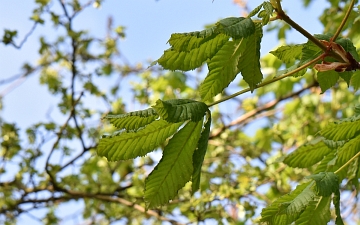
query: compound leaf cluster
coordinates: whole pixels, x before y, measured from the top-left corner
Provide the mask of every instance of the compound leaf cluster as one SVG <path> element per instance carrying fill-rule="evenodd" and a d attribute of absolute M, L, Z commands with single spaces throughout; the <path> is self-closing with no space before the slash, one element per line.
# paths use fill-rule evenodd
<path fill-rule="evenodd" d="M 336 217 L 335 224 L 343 224 L 340 212 L 340 184 L 345 177 L 350 180 L 354 179 L 356 184 L 360 176 L 358 162 L 360 155 L 360 128 L 359 105 L 355 109 L 355 115 L 330 124 L 319 132 L 319 137 L 295 150 L 284 158 L 283 162 L 292 167 L 310 168 L 315 165 L 318 164 L 313 175 L 308 176 L 307 179 L 312 179 L 313 181 L 300 185 L 291 193 L 280 198 L 261 212 L 262 216 L 261 221 L 270 224 L 289 224 L 295 221 L 298 224 L 326 224 L 330 219 L 330 202 L 332 201 L 334 205 Z"/>
<path fill-rule="evenodd" d="M 261 82 L 263 78 L 260 68 L 260 44 L 262 36 L 262 23 L 254 23 L 250 17 L 231 17 L 220 20 L 211 28 L 202 31 L 196 32 L 177 34 L 172 34 L 169 40 L 170 48 L 156 61 L 153 64 L 157 63 L 165 69 L 186 71 L 196 69 L 206 62 L 209 70 L 208 74 L 204 81 L 200 87 L 200 94 L 203 101 L 208 101 L 221 92 L 232 82 L 240 72 L 247 83 L 248 83 L 251 90 L 255 89 L 257 84 Z M 272 14 L 273 9 L 270 3 L 263 3 L 259 10 L 264 6 L 263 15 L 264 20 Z"/>
<path fill-rule="evenodd" d="M 163 156 L 159 163 L 146 179 L 145 188 L 145 199 L 147 208 L 152 208 L 163 205 L 176 196 L 178 190 L 182 188 L 188 181 L 193 181 L 193 193 L 199 188 L 201 167 L 207 147 L 207 143 L 210 132 L 211 120 L 209 109 L 205 103 L 187 99 L 176 99 L 164 101 L 159 100 L 149 109 L 118 115 L 109 115 L 105 117 L 119 130 L 111 135 L 105 135 L 100 140 L 97 149 L 98 155 L 106 157 L 110 161 L 132 159 L 140 156 L 144 156 L 148 153 L 156 149 L 161 145 L 167 142 L 163 152 Z"/>

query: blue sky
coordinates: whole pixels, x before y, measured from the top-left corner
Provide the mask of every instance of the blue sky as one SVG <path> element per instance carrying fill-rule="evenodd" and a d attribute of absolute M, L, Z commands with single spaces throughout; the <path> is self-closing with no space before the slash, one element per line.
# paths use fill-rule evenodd
<path fill-rule="evenodd" d="M 172 33 L 190 32 L 203 29 L 204 25 L 213 23 L 222 18 L 234 16 L 240 16 L 240 9 L 230 0 L 161 0 L 157 1 L 153 0 L 109 0 L 104 2 L 100 9 L 90 8 L 81 13 L 75 22 L 75 28 L 87 29 L 92 34 L 102 37 L 106 35 L 106 22 L 109 15 L 113 17 L 115 26 L 121 25 L 126 27 L 126 39 L 120 43 L 120 49 L 132 65 L 138 62 L 146 63 L 150 59 L 154 60 L 161 56 L 162 52 L 168 48 L 167 41 Z M 4 97 L 4 110 L 0 112 L 5 121 L 18 123 L 21 128 L 25 128 L 43 119 L 52 107 L 56 107 L 57 101 L 47 93 L 47 88 L 39 85 L 38 74 L 34 74 L 19 86 Z M 56 32 L 63 32 L 52 29 L 50 25 L 39 25 L 35 31 L 20 50 L 8 46 L 0 45 L 0 80 L 7 78 L 20 73 L 22 64 L 28 62 L 35 64 L 38 57 L 38 38 L 43 35 L 50 39 L 56 36 Z M 0 30 L 7 29 L 20 31 L 15 42 L 19 43 L 32 26 L 32 22 L 28 19 L 31 15 L 34 5 L 32 0 L 12 0 L 2 2 L 0 9 Z M 304 11 L 301 1 L 283 0 L 284 9 L 288 11 L 292 18 L 307 29 L 311 33 L 321 33 L 322 29 L 317 19 L 326 3 L 322 0 L 314 1 L 310 8 Z M 264 55 L 278 44 L 275 33 L 265 33 L 262 44 L 262 54 Z M 305 42 L 307 40 L 295 31 L 289 34 L 290 42 L 297 43 Z M 263 2 L 259 0 L 249 0 L 250 10 Z M 4 93 L 9 86 L 4 84 L 0 88 L 0 94 Z M 27 219 L 23 219 L 20 224 L 25 224 Z M 56 0 L 53 7 L 58 7 Z"/>

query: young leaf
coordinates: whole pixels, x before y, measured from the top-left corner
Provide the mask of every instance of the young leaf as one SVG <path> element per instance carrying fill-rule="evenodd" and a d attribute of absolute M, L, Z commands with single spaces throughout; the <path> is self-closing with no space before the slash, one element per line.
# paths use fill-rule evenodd
<path fill-rule="evenodd" d="M 139 156 L 143 156 L 152 151 L 161 144 L 169 137 L 175 133 L 182 123 L 169 123 L 164 120 L 156 120 L 137 132 L 121 133 L 116 136 L 103 137 L 99 142 L 97 149 L 97 154 L 100 156 L 104 156 L 110 161 L 124 160 L 138 157 Z"/>
<path fill-rule="evenodd" d="M 309 182 L 297 186 L 295 190 L 288 194 L 281 197 L 277 199 L 270 205 L 262 210 L 261 214 L 262 218 L 259 220 L 262 222 L 266 222 L 270 225 L 286 225 L 290 224 L 298 218 L 301 211 L 315 198 L 315 193 L 312 189 L 314 182 Z"/>
<path fill-rule="evenodd" d="M 214 34 L 208 37 L 201 37 L 193 36 L 190 34 L 173 34 L 168 42 L 174 46 L 164 52 L 164 53 L 156 62 L 160 64 L 164 69 L 175 70 L 180 70 L 185 71 L 192 70 L 196 68 L 201 66 L 205 61 L 213 57 L 222 46 L 228 41 L 229 37 L 223 34 Z"/>
<path fill-rule="evenodd" d="M 311 142 L 300 147 L 285 157 L 284 161 L 283 162 L 288 165 L 292 167 L 307 168 L 315 164 L 323 159 L 325 155 L 332 151 L 331 149 L 327 147 L 325 143 L 319 138 Z"/>
<path fill-rule="evenodd" d="M 277 49 L 274 51 L 270 51 L 270 53 L 277 57 L 277 58 L 281 60 L 285 63 L 290 63 L 294 61 L 294 59 L 300 59 L 302 54 L 303 44 L 298 44 L 300 45 L 294 45 L 282 46 Z"/>
<path fill-rule="evenodd" d="M 260 11 L 263 6 L 264 3 L 261 4 L 255 8 L 250 12 L 248 16 L 249 18 L 254 16 Z"/>
<path fill-rule="evenodd" d="M 263 19 L 262 20 L 263 25 L 269 24 L 268 23 L 269 21 L 271 16 L 273 13 L 274 9 L 271 3 L 269 2 L 264 2 L 263 5 L 264 11 L 263 9 L 260 13 L 259 11 L 258 17 Z"/>
<path fill-rule="evenodd" d="M 243 52 L 244 57 L 241 57 L 238 64 L 238 68 L 242 75 L 244 79 L 248 84 L 252 92 L 255 89 L 256 85 L 260 83 L 262 80 L 263 76 L 260 69 L 260 46 L 262 35 L 263 37 L 262 31 L 262 27 L 259 23 L 258 25 L 257 23 L 255 33 L 251 35 L 248 39 L 244 53 Z"/>
<path fill-rule="evenodd" d="M 154 109 L 150 108 L 150 109 L 132 112 L 124 114 L 116 115 L 108 115 L 103 118 L 110 120 L 109 121 L 109 122 L 119 129 L 125 129 L 130 131 L 139 129 L 154 121 L 155 119 L 159 117 L 159 116 Z"/>
<path fill-rule="evenodd" d="M 145 193 L 144 195 L 146 203 L 146 208 L 153 208 L 164 204 L 175 197 L 178 190 L 182 188 L 190 179 L 193 172 L 192 157 L 194 151 L 199 140 L 202 126 L 202 121 L 196 122 L 189 122 L 178 132 L 171 138 L 164 150 L 162 159 L 159 163 L 147 178 L 145 185 Z"/>
<path fill-rule="evenodd" d="M 305 210 L 295 222 L 296 225 L 313 225 L 326 224 L 330 221 L 331 217 L 330 206 L 331 202 L 331 198 L 330 196 L 328 197 L 322 197 L 316 198 L 312 201 L 308 205 Z"/>
<path fill-rule="evenodd" d="M 194 151 L 193 158 L 193 166 L 194 170 L 192 176 L 192 193 L 194 193 L 199 189 L 200 183 L 201 169 L 207 149 L 208 143 L 208 139 L 210 134 L 211 120 L 211 114 L 209 110 L 207 113 L 207 120 L 205 124 L 199 140 L 197 146 L 196 150 Z"/>
<path fill-rule="evenodd" d="M 184 121 L 189 120 L 196 122 L 200 120 L 204 117 L 205 113 L 208 109 L 207 105 L 205 103 L 192 100 L 188 99 L 174 99 L 166 101 L 158 100 L 156 101 L 156 105 L 152 106 L 160 116 L 163 119 L 169 122 L 175 123 Z"/>
<path fill-rule="evenodd" d="M 331 172 L 321 172 L 321 173 L 308 176 L 307 178 L 309 179 L 313 179 L 316 183 L 316 187 L 317 195 L 325 197 L 327 197 L 331 196 L 331 194 L 336 192 L 339 188 L 339 181 L 338 177 L 335 173 Z"/>
<path fill-rule="evenodd" d="M 353 117 L 339 121 L 339 122 L 328 124 L 324 129 L 320 131 L 320 135 L 321 135 L 327 139 L 329 139 L 335 141 L 347 140 L 351 138 L 360 131 L 360 116 L 353 116 Z"/>
<path fill-rule="evenodd" d="M 255 25 L 253 21 L 249 18 L 237 17 L 231 17 L 220 20 L 216 24 L 216 31 L 217 31 L 231 37 L 235 39 L 239 39 L 248 37 L 254 33 L 255 31 Z"/>
<path fill-rule="evenodd" d="M 319 83 L 321 89 L 323 94 L 327 89 L 328 89 L 335 85 L 339 78 L 339 73 L 333 70 L 328 70 L 330 71 L 322 72 L 318 72 L 317 75 L 317 79 Z"/>
<path fill-rule="evenodd" d="M 239 71 L 237 67 L 240 57 L 242 56 L 248 41 L 248 39 L 238 39 L 240 40 L 230 41 L 225 44 L 211 60 L 209 60 L 208 65 L 209 72 L 207 76 L 203 82 L 200 87 L 200 93 L 203 100 L 204 101 L 210 100 L 228 86 L 230 82 L 234 80 Z"/>

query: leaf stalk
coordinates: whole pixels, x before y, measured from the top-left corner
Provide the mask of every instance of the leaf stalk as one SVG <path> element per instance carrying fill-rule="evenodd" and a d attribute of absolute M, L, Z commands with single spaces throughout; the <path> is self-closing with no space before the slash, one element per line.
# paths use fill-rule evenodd
<path fill-rule="evenodd" d="M 256 86 L 254 89 L 259 89 L 257 88 L 263 87 L 267 85 L 275 82 L 279 80 L 283 79 L 296 73 L 301 70 L 306 68 L 315 63 L 324 57 L 324 54 L 323 54 L 303 65 L 294 70 L 277 77 L 273 78 L 272 80 L 266 81 Z M 225 97 L 206 106 L 210 107 L 228 100 L 245 93 L 251 91 L 251 89 L 249 88 L 245 88 L 247 89 L 244 89 L 231 95 Z"/>

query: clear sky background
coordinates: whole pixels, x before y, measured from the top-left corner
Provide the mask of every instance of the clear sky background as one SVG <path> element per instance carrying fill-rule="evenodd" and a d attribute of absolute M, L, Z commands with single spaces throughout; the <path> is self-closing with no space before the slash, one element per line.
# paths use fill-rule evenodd
<path fill-rule="evenodd" d="M 121 25 L 126 27 L 126 39 L 120 43 L 120 50 L 130 63 L 134 65 L 139 62 L 146 63 L 149 59 L 154 60 L 160 57 L 164 50 L 168 48 L 167 41 L 172 33 L 190 32 L 203 29 L 204 25 L 213 23 L 220 19 L 233 16 L 239 17 L 242 10 L 230 0 L 144 0 L 109 0 L 104 2 L 100 10 L 91 7 L 79 14 L 75 21 L 75 28 L 87 29 L 90 33 L 103 38 L 106 34 L 107 17 L 112 16 L 115 26 Z M 16 122 L 21 128 L 25 128 L 39 121 L 43 121 L 48 111 L 57 105 L 57 100 L 49 95 L 46 87 L 39 85 L 38 74 L 33 74 L 18 87 L 10 92 L 9 85 L 0 85 L 0 95 L 6 94 L 3 99 L 4 109 L 1 116 L 8 122 Z M 16 49 L 11 46 L 0 45 L 0 81 L 20 73 L 24 61 L 35 65 L 38 58 L 39 36 L 45 36 L 50 39 L 57 35 L 50 25 L 39 25 L 20 50 Z M 20 31 L 15 43 L 19 43 L 30 29 L 33 23 L 29 19 L 35 6 L 32 0 L 10 0 L 2 2 L 0 9 L 0 33 L 2 37 L 4 29 L 16 30 Z M 311 33 L 321 33 L 322 29 L 318 18 L 326 4 L 324 0 L 316 0 L 306 11 L 302 5 L 302 1 L 283 0 L 284 8 L 292 18 Z M 262 43 L 262 56 L 278 45 L 275 32 L 265 33 Z M 295 31 L 288 32 L 290 42 L 297 43 L 306 42 L 306 39 Z M 262 0 L 249 0 L 250 10 L 263 2 Z M 35 225 L 37 224 L 28 217 L 23 217 L 18 224 L 27 224 L 29 220 Z M 75 205 L 61 210 L 65 215 L 74 210 Z M 59 7 L 57 1 L 53 1 L 53 7 Z M 77 224 L 75 220 L 62 224 Z M 57 32 L 63 32 L 60 28 Z"/>

